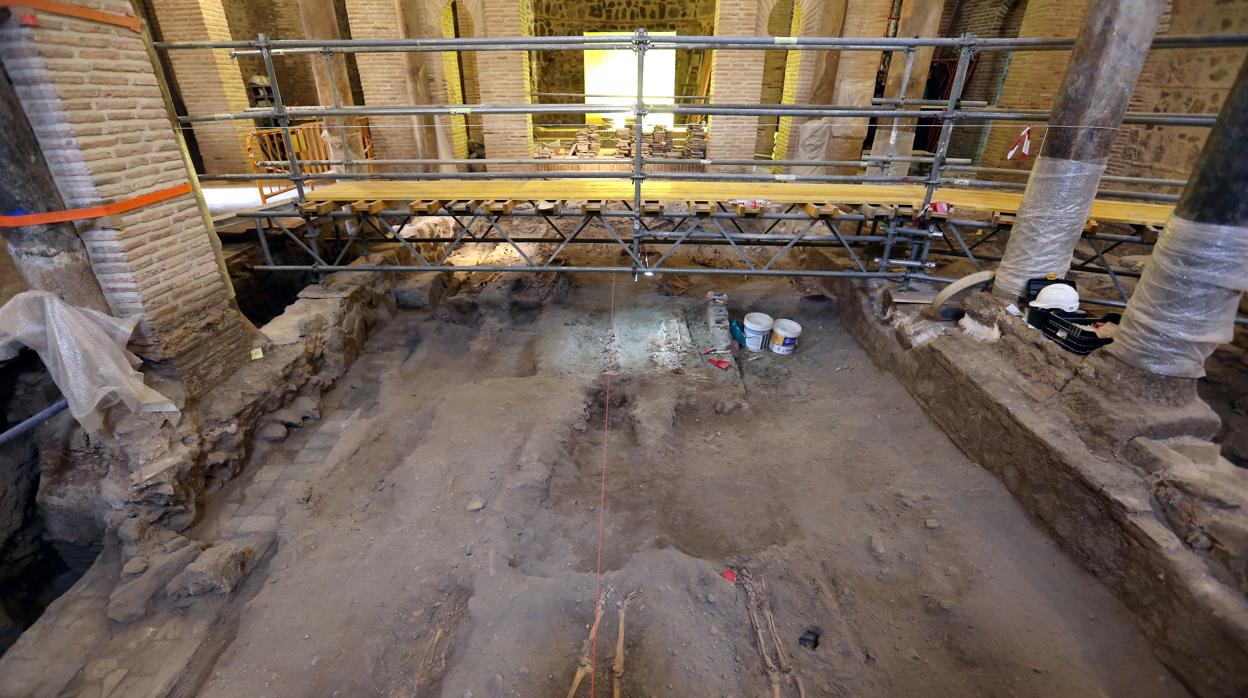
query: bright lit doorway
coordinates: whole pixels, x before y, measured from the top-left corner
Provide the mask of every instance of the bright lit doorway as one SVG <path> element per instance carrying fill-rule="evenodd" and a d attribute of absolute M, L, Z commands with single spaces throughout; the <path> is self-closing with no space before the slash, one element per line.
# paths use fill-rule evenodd
<path fill-rule="evenodd" d="M 584 52 L 585 104 L 633 105 L 636 98 L 637 66 L 636 55 L 633 51 L 591 49 Z M 650 105 L 674 103 L 676 67 L 676 51 L 672 49 L 646 51 L 643 89 L 644 101 Z M 632 115 L 625 113 L 591 113 L 586 116 L 586 123 L 611 123 L 614 128 L 623 128 Z M 670 113 L 655 113 L 646 115 L 646 126 L 662 125 L 670 129 L 674 127 L 674 115 Z M 585 36 L 608 36 L 631 37 L 632 33 L 612 32 L 584 32 Z M 659 36 L 674 36 L 676 32 L 649 32 Z"/>

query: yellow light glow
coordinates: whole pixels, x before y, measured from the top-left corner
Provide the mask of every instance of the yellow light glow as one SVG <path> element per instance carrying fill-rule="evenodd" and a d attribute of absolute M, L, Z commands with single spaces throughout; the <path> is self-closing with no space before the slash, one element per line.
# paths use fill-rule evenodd
<path fill-rule="evenodd" d="M 629 50 L 584 50 L 585 104 L 633 105 L 636 99 L 637 67 L 636 55 Z M 655 50 L 646 51 L 643 88 L 644 101 L 648 104 L 672 104 L 675 91 L 675 49 Z M 611 123 L 614 128 L 623 128 L 631 115 L 627 113 L 587 114 L 587 123 Z M 670 129 L 674 124 L 674 115 L 669 113 L 661 114 L 646 114 L 645 123 L 648 128 L 660 124 Z M 608 32 L 585 32 L 584 36 L 611 36 L 630 37 L 632 33 Z M 651 34 L 673 36 L 676 32 L 651 32 Z"/>

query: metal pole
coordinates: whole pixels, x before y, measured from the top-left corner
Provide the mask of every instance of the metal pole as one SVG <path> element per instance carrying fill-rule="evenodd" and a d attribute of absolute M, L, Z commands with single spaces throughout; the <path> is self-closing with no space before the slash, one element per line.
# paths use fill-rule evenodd
<path fill-rule="evenodd" d="M 923 202 L 923 210 L 930 204 L 938 187 L 946 160 L 956 118 L 955 110 L 961 98 L 966 82 L 970 61 L 974 53 L 975 34 L 969 32 L 964 35 L 949 99 L 946 105 L 945 115 L 942 116 L 942 124 L 936 152 L 929 177 Z"/>
<path fill-rule="evenodd" d="M 547 50 L 595 48 L 627 49 L 632 47 L 617 37 L 542 36 L 539 43 L 532 37 L 469 38 L 465 39 L 359 39 L 326 41 L 310 40 L 280 40 L 272 42 L 272 47 L 284 55 L 299 53 L 318 53 L 323 49 L 348 52 L 372 52 L 392 49 L 406 51 L 507 50 Z M 650 42 L 665 49 L 730 48 L 745 50 L 774 50 L 780 42 L 787 49 L 888 51 L 913 47 L 960 47 L 963 40 L 956 38 L 783 37 L 779 43 L 776 37 L 734 37 L 654 36 Z M 1076 46 L 1076 40 L 1069 38 L 978 38 L 976 48 L 981 51 L 1020 51 L 1069 50 Z M 1248 45 L 1248 34 L 1206 34 L 1156 37 L 1151 43 L 1151 49 L 1230 47 Z M 233 49 L 237 55 L 259 55 L 258 43 L 250 41 L 193 42 L 157 42 L 153 45 L 159 50 L 214 49 Z"/>
<path fill-rule="evenodd" d="M 290 127 L 290 120 L 285 106 L 282 99 L 270 48 L 270 40 L 266 33 L 259 33 L 256 44 L 259 46 L 262 58 L 270 84 L 274 103 L 273 114 L 277 121 L 282 133 L 283 144 L 286 151 L 290 168 L 290 178 L 296 189 L 298 202 L 303 203 L 307 201 L 304 186 L 303 177 L 291 136 Z"/>
<path fill-rule="evenodd" d="M 633 173 L 634 195 L 634 208 L 633 233 L 635 241 L 640 235 L 642 224 L 642 187 L 645 176 L 642 149 L 646 108 L 644 101 L 644 72 L 646 51 L 650 44 L 649 35 L 643 27 L 635 31 L 634 40 L 637 64 L 636 75 L 636 101 L 634 107 L 634 169 Z M 635 251 L 634 257 L 640 258 Z"/>
<path fill-rule="evenodd" d="M 897 97 L 900 103 L 904 106 L 917 52 L 914 47 L 906 49 L 906 58 Z M 897 143 L 901 122 L 900 117 L 893 117 L 888 142 L 881 155 L 885 157 L 897 154 Z M 882 163 L 868 167 L 868 174 L 881 174 L 885 172 L 891 172 L 891 167 L 886 163 Z M 880 130 L 877 128 L 877 139 Z"/>
<path fill-rule="evenodd" d="M 29 432 L 53 416 L 67 409 L 68 404 L 66 399 L 61 399 L 0 434 L 0 446 L 5 446 L 19 437 Z"/>

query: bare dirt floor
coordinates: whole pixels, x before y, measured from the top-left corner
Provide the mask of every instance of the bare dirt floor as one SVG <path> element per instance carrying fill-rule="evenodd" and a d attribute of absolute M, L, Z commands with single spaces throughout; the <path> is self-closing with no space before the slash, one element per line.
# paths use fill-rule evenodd
<path fill-rule="evenodd" d="M 244 476 L 216 495 L 201 526 L 212 527 L 213 507 L 246 508 L 278 492 L 291 493 L 277 507 L 279 548 L 241 591 L 233 636 L 198 693 L 206 698 L 249 696 L 565 696 L 595 616 L 599 526 L 602 520 L 601 584 L 608 589 L 592 677 L 596 695 L 610 695 L 621 602 L 629 598 L 624 626 L 622 696 L 773 696 L 758 639 L 779 671 L 779 695 L 827 696 L 1185 696 L 1116 599 L 1062 553 L 994 478 L 962 455 L 890 375 L 881 371 L 838 325 L 832 303 L 812 286 L 784 281 L 723 282 L 734 317 L 750 308 L 804 325 L 796 355 L 739 354 L 740 366 L 723 372 L 707 363 L 706 280 L 676 296 L 660 293 L 654 279 L 584 274 L 566 284 L 509 275 L 467 287 L 431 311 L 404 311 L 381 330 L 329 396 L 321 419 L 255 459 Z M 764 607 L 769 611 L 784 658 L 778 657 Z M 819 637 L 813 649 L 798 642 L 807 631 Z M 741 580 L 759 584 L 752 605 Z M 588 677 L 577 695 L 591 695 Z"/>

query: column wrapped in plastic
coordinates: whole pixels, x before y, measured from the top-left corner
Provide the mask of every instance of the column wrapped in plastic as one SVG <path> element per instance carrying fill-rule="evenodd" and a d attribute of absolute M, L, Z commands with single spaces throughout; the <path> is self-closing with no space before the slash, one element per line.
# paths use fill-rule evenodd
<path fill-rule="evenodd" d="M 1053 274 L 1063 278 L 1069 270 L 1073 252 L 1087 221 L 1101 177 L 1106 167 L 1106 159 L 1085 162 L 1039 156 L 1034 163 L 1003 259 L 998 267 L 994 286 L 1017 297 L 1025 291 L 1027 280 Z"/>
<path fill-rule="evenodd" d="M 1141 277 L 1132 294 L 1113 343 L 1106 350 L 1129 364 L 1162 375 L 1195 378 L 1204 376 L 1204 363 L 1217 345 L 1231 341 L 1241 293 L 1248 290 L 1248 227 L 1207 224 L 1189 221 L 1172 215 L 1158 240 Z"/>
<path fill-rule="evenodd" d="M 132 411 L 178 412 L 176 407 L 162 395 L 144 384 L 142 374 L 133 368 L 142 362 L 125 348 L 137 322 L 137 318 L 122 320 L 94 310 L 70 306 L 52 293 L 41 291 L 28 291 L 16 295 L 0 308 L 0 360 L 11 359 L 23 345 L 37 352 L 66 400 L 71 414 L 87 431 L 98 432 L 101 428 L 104 409 L 118 401 L 125 403 Z"/>

